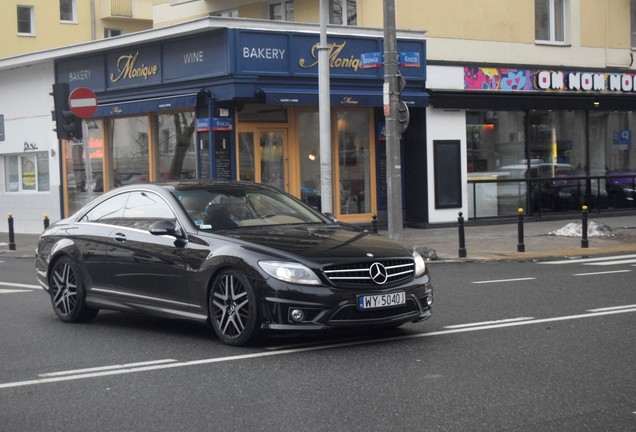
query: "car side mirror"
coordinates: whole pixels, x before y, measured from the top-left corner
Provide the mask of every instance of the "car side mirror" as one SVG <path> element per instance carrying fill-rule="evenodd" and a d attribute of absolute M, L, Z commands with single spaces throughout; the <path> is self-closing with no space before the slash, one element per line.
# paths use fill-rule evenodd
<path fill-rule="evenodd" d="M 181 237 L 180 230 L 177 230 L 176 227 L 175 222 L 167 220 L 163 220 L 152 223 L 149 228 L 149 232 L 153 235 L 167 235 L 179 238 Z"/>
<path fill-rule="evenodd" d="M 330 213 L 327 212 L 322 214 L 327 217 L 332 223 L 338 223 L 338 219 L 331 213 Z"/>

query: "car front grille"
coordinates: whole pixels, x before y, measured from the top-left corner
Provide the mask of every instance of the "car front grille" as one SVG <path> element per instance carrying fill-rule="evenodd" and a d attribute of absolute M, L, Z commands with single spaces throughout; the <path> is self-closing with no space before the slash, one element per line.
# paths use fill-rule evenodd
<path fill-rule="evenodd" d="M 341 308 L 331 317 L 329 321 L 334 324 L 343 323 L 354 321 L 376 320 L 380 319 L 397 317 L 407 315 L 419 313 L 419 310 L 414 300 L 409 298 L 404 305 L 397 307 L 382 309 L 361 311 L 354 305 L 348 305 Z"/>
<path fill-rule="evenodd" d="M 371 286 L 376 287 L 380 285 L 388 285 L 408 280 L 412 278 L 414 273 L 414 261 L 411 259 L 394 259 L 392 260 L 379 260 L 371 262 L 330 266 L 323 269 L 324 273 L 331 283 L 337 286 Z M 379 264 L 386 270 L 386 280 L 377 278 L 373 279 L 372 266 Z"/>

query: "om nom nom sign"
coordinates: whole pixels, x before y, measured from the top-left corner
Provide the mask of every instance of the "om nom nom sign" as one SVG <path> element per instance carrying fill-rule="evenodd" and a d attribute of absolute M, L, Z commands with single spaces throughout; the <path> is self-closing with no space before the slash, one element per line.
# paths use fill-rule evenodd
<path fill-rule="evenodd" d="M 464 89 L 469 90 L 520 91 L 546 91 L 569 92 L 614 93 L 636 93 L 636 74 L 626 73 L 593 72 L 585 71 L 565 71 L 503 68 L 486 68 L 464 67 Z"/>

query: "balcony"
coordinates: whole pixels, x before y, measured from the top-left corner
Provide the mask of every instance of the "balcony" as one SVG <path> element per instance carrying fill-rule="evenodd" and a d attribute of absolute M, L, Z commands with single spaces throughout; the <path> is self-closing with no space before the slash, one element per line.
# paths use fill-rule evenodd
<path fill-rule="evenodd" d="M 106 0 L 101 3 L 101 19 L 123 19 L 146 20 L 152 20 L 152 8 L 153 4 L 152 0 Z"/>
<path fill-rule="evenodd" d="M 132 6 L 132 0 L 110 0 L 110 16 L 117 17 L 131 17 L 131 19 L 133 15 Z"/>

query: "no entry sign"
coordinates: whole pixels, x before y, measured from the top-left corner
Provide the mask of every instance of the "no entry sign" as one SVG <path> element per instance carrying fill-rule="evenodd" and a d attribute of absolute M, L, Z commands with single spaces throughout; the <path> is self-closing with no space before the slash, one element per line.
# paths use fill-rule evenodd
<path fill-rule="evenodd" d="M 97 108 L 97 98 L 94 92 L 88 88 L 84 87 L 78 87 L 71 92 L 69 98 L 69 108 L 73 114 L 80 118 L 90 118 L 95 112 Z"/>

